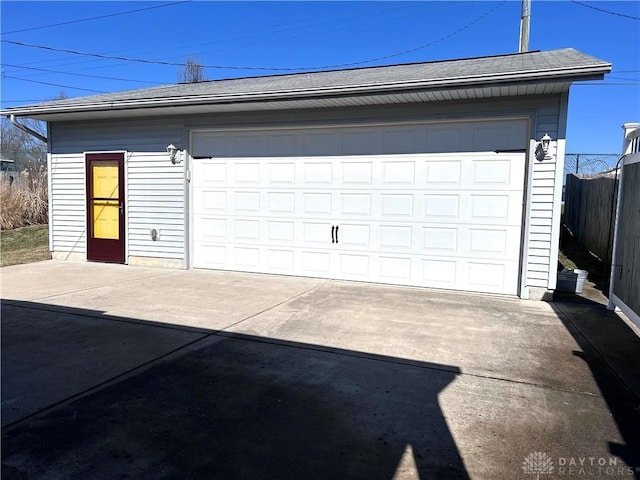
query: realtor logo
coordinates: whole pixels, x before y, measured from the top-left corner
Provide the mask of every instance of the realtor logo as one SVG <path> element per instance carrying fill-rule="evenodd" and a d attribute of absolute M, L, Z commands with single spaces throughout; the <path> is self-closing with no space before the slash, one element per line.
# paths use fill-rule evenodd
<path fill-rule="evenodd" d="M 525 474 L 536 475 L 536 480 L 540 480 L 540 475 L 547 475 L 553 473 L 554 467 L 551 457 L 544 452 L 532 452 L 526 456 L 522 464 L 522 468 Z"/>

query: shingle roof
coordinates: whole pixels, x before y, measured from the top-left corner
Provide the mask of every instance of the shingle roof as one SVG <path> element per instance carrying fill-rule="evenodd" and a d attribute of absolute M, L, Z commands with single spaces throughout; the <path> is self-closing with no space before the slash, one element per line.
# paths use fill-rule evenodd
<path fill-rule="evenodd" d="M 452 88 L 479 85 L 540 81 L 571 81 L 596 78 L 600 78 L 611 70 L 611 64 L 569 48 L 560 50 L 532 52 L 484 57 L 340 70 L 219 80 L 171 85 L 47 102 L 31 106 L 15 107 L 4 110 L 1 114 L 23 116 L 107 109 L 136 109 L 149 107 L 186 105 L 195 103 L 207 104 L 311 98 L 319 97 L 404 91 L 413 89 Z"/>

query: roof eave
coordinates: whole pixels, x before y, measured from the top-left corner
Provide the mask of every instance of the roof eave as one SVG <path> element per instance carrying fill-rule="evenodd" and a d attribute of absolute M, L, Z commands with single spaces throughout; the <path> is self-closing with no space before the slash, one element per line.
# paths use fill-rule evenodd
<path fill-rule="evenodd" d="M 382 84 L 353 85 L 337 87 L 323 87 L 312 89 L 295 89 L 272 92 L 247 92 L 239 94 L 220 94 L 198 95 L 143 99 L 134 99 L 109 102 L 69 103 L 60 106 L 50 105 L 40 105 L 10 108 L 0 113 L 4 115 L 14 115 L 18 117 L 36 117 L 45 120 L 47 116 L 53 115 L 110 111 L 142 110 L 150 108 L 177 107 L 186 107 L 194 105 L 210 105 L 236 103 L 263 102 L 289 100 L 352 96 L 401 92 L 466 88 L 490 85 L 496 86 L 508 84 L 548 83 L 569 82 L 603 79 L 605 74 L 611 72 L 611 64 L 601 64 L 594 66 L 554 69 L 532 72 L 511 72 L 507 74 L 466 76 L 454 78 L 449 77 L 445 78 L 424 80 L 416 82 L 391 82 Z"/>

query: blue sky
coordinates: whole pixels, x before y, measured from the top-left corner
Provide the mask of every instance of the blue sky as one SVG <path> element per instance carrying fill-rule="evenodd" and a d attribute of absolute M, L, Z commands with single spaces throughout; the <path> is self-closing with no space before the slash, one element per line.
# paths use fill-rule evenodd
<path fill-rule="evenodd" d="M 3 1 L 1 5 L 1 57 L 2 69 L 1 102 L 3 108 L 51 99 L 62 92 L 71 97 L 135 89 L 177 82 L 179 66 L 99 58 L 6 43 L 10 41 L 34 45 L 143 60 L 182 63 L 190 54 L 206 65 L 226 67 L 205 69 L 209 79 L 285 73 L 290 69 L 321 67 L 334 70 L 336 65 L 355 63 L 358 67 L 514 53 L 518 48 L 521 1 L 377 2 L 246 2 L 176 1 L 164 2 L 57 2 Z M 621 149 L 621 124 L 640 119 L 640 1 L 532 1 L 530 51 L 571 47 L 614 64 L 612 72 L 604 81 L 573 85 L 570 95 L 567 142 L 567 152 L 616 153 Z M 264 70 L 227 67 L 268 67 Z"/>

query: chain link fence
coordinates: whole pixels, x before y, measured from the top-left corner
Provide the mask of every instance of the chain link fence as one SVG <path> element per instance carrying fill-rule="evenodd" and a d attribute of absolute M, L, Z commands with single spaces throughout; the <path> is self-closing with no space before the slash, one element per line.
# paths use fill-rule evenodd
<path fill-rule="evenodd" d="M 570 173 L 577 174 L 596 174 L 608 172 L 614 170 L 621 155 L 613 153 L 609 154 L 603 153 L 565 153 L 565 159 L 564 172 L 565 176 Z"/>

